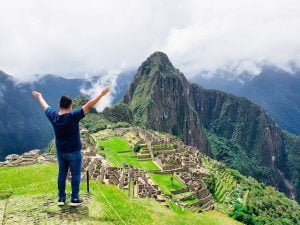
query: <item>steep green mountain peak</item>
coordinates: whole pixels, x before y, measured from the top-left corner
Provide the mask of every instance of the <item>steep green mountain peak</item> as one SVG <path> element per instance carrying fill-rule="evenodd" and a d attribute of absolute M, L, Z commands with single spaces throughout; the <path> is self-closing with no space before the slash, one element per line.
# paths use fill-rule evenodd
<path fill-rule="evenodd" d="M 158 73 L 161 73 L 165 75 L 178 75 L 179 73 L 179 71 L 174 68 L 168 57 L 165 53 L 161 52 L 155 52 L 152 54 L 143 62 L 138 71 L 138 75 L 145 76 L 149 76 L 154 75 Z"/>
<path fill-rule="evenodd" d="M 187 81 L 183 74 L 177 69 L 173 66 L 168 57 L 165 53 L 161 52 L 154 52 L 144 61 L 138 69 L 133 82 L 135 86 L 140 83 L 142 83 L 149 79 L 150 79 L 150 83 L 151 82 L 156 79 L 160 76 L 164 77 L 168 77 L 179 78 L 185 82 L 187 82 Z"/>

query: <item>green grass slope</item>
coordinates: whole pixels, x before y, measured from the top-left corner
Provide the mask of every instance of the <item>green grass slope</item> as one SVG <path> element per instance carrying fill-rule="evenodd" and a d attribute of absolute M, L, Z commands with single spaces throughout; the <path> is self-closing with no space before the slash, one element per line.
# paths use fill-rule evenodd
<path fill-rule="evenodd" d="M 55 164 L 43 164 L 12 168 L 0 167 L 0 222 L 3 224 L 105 224 L 134 224 L 138 225 L 149 224 L 165 225 L 169 224 L 180 225 L 219 225 L 240 224 L 222 213 L 213 211 L 198 214 L 178 208 L 176 205 L 171 205 L 170 210 L 152 199 L 135 199 L 128 197 L 128 193 L 123 192 L 115 186 L 109 185 L 103 185 L 96 182 L 91 182 L 91 194 L 89 195 L 85 192 L 86 187 L 84 181 L 81 186 L 81 195 L 87 203 L 75 209 L 68 206 L 60 207 L 56 206 L 56 180 L 57 168 Z M 68 182 L 67 193 L 70 193 L 70 186 Z"/>
<path fill-rule="evenodd" d="M 122 167 L 124 162 L 125 163 L 141 169 L 150 170 L 157 170 L 159 169 L 155 163 L 151 160 L 139 161 L 137 158 L 136 153 L 133 152 L 132 149 L 129 144 L 125 139 L 118 137 L 112 137 L 105 141 L 99 141 L 99 145 L 105 147 L 105 150 L 101 152 L 104 153 L 111 164 L 118 167 Z"/>

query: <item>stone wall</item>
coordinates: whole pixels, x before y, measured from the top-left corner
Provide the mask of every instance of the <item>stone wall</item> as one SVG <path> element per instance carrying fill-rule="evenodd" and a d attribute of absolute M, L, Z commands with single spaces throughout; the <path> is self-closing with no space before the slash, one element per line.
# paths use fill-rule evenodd
<path fill-rule="evenodd" d="M 49 163 L 56 162 L 56 155 L 54 154 L 47 153 L 43 153 L 39 150 L 37 149 L 35 149 L 30 151 L 22 154 L 21 155 L 13 154 L 6 156 L 5 161 L 1 162 L 0 161 L 0 166 L 4 166 L 13 167 L 28 165 L 39 163 Z"/>
<path fill-rule="evenodd" d="M 152 182 L 146 171 L 138 169 L 125 165 L 121 168 L 115 167 L 109 165 L 105 158 L 93 152 L 89 148 L 83 152 L 82 175 L 82 179 L 86 179 L 87 174 L 86 171 L 89 171 L 90 179 L 96 180 L 101 182 L 105 184 L 112 184 L 117 186 L 122 189 L 133 190 L 134 197 L 138 197 L 142 198 L 149 197 L 162 201 L 164 197 L 159 189 L 157 185 Z"/>

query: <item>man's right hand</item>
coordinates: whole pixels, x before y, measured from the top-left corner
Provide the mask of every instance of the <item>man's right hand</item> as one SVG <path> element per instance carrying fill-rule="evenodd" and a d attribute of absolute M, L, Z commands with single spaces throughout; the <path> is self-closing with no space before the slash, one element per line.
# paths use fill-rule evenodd
<path fill-rule="evenodd" d="M 107 87 L 101 92 L 101 96 L 105 96 L 110 90 L 110 89 L 111 88 Z"/>
<path fill-rule="evenodd" d="M 106 87 L 99 95 L 95 97 L 90 100 L 82 107 L 85 115 L 86 115 L 95 104 L 97 104 L 98 101 L 110 91 L 110 88 L 108 87 Z"/>
<path fill-rule="evenodd" d="M 32 95 L 36 98 L 38 98 L 42 96 L 42 94 L 41 93 L 36 91 L 32 91 Z"/>

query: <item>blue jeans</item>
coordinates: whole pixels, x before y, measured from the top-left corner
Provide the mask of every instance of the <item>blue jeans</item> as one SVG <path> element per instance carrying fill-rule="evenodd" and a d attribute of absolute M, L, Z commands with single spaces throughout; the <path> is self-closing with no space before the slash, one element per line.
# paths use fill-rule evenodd
<path fill-rule="evenodd" d="M 71 182 L 72 190 L 71 199 L 78 199 L 79 197 L 80 182 L 81 174 L 81 170 L 82 158 L 81 151 L 76 151 L 74 152 L 67 153 L 57 152 L 58 163 L 59 167 L 58 178 L 58 190 L 59 192 L 58 197 L 63 200 L 66 200 L 66 195 L 65 191 L 67 174 L 70 167 L 71 176 L 72 176 Z"/>

